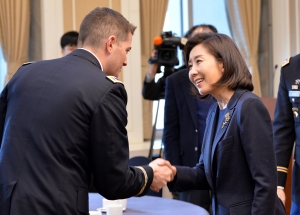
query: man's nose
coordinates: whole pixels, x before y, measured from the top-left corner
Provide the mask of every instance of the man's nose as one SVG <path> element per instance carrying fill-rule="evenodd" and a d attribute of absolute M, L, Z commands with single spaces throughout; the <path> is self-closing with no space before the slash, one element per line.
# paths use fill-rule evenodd
<path fill-rule="evenodd" d="M 127 66 L 127 59 L 123 62 L 123 66 Z"/>

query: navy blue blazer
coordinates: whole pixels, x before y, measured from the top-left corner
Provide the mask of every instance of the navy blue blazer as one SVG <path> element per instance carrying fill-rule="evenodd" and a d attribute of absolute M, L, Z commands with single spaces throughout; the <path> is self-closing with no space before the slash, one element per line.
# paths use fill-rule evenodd
<path fill-rule="evenodd" d="M 143 187 L 145 180 L 143 172 L 139 169 L 132 167 L 128 167 L 129 154 L 127 132 L 125 128 L 127 121 L 126 105 L 127 101 L 127 94 L 123 85 L 119 83 L 115 83 L 106 77 L 97 59 L 86 50 L 78 49 L 66 56 L 58 59 L 37 62 L 20 68 L 2 92 L 0 102 L 0 129 L 2 140 L 0 151 L 0 215 L 39 214 L 73 214 L 88 214 L 88 189 L 92 172 L 94 176 L 94 186 L 101 195 L 109 199 L 117 199 L 126 198 L 137 195 Z M 149 166 L 145 166 L 148 176 L 148 182 L 141 196 L 147 191 L 152 181 L 153 173 Z"/>
<path fill-rule="evenodd" d="M 197 110 L 197 98 L 191 91 L 192 84 L 189 79 L 188 74 L 188 69 L 185 69 L 178 71 L 171 75 L 166 80 L 165 103 L 163 139 L 165 159 L 169 160 L 172 165 L 188 166 L 192 167 L 195 166 L 199 159 L 201 151 L 201 147 L 198 146 L 199 138 L 198 131 L 199 133 Z M 209 108 L 215 101 L 214 99 L 202 100 L 201 103 L 208 113 Z M 205 121 L 202 129 L 205 130 Z"/>
<path fill-rule="evenodd" d="M 285 188 L 289 162 L 293 151 L 294 144 L 296 142 L 294 158 L 295 162 L 293 170 L 292 197 L 293 202 L 300 206 L 300 135 L 300 117 L 299 115 L 300 107 L 300 53 L 285 62 L 281 69 L 281 73 L 277 99 L 274 117 L 273 130 L 274 128 L 274 140 L 276 156 L 278 168 L 278 185 Z"/>
<path fill-rule="evenodd" d="M 202 153 L 198 164 L 193 168 L 177 166 L 177 174 L 173 182 L 168 184 L 170 191 L 181 191 L 199 189 L 211 189 L 213 202 L 212 207 L 213 214 L 224 215 L 234 214 L 237 215 L 260 215 L 285 214 L 283 205 L 277 196 L 277 179 L 275 157 L 272 136 L 272 130 L 270 117 L 268 112 L 260 99 L 254 94 L 245 90 L 237 89 L 230 100 L 227 107 L 227 119 L 224 118 L 221 128 L 217 128 L 218 118 L 218 105 L 214 104 L 210 110 L 207 119 L 207 124 L 204 137 Z"/>

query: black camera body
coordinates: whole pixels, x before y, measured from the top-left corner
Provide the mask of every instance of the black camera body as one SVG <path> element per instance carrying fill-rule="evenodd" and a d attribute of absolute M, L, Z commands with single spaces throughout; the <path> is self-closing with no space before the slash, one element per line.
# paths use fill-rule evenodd
<path fill-rule="evenodd" d="M 156 44 L 155 43 L 154 47 L 157 51 L 157 63 L 161 65 L 161 66 L 170 67 L 174 67 L 175 65 L 179 65 L 179 61 L 177 55 L 178 46 L 182 50 L 185 44 L 183 41 L 184 39 L 185 38 L 175 37 L 171 30 L 166 32 L 162 32 L 161 36 L 162 40 L 162 43 L 158 45 Z"/>
<path fill-rule="evenodd" d="M 155 37 L 154 40 L 154 48 L 157 52 L 156 55 L 156 59 L 150 58 L 148 62 L 151 64 L 152 63 L 158 63 L 159 65 L 158 70 L 157 68 L 157 73 L 161 73 L 162 72 L 160 67 L 163 66 L 164 68 L 163 75 L 160 80 L 161 84 L 161 86 L 159 98 L 162 99 L 165 97 L 165 81 L 167 77 L 175 72 L 174 66 L 179 65 L 179 60 L 177 56 L 178 48 L 178 47 L 182 50 L 187 41 L 187 39 L 185 38 L 175 37 L 171 30 L 166 32 L 162 32 L 161 36 Z"/>

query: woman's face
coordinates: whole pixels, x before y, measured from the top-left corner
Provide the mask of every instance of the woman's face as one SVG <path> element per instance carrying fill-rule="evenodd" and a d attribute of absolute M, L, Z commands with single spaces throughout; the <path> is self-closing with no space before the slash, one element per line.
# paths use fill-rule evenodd
<path fill-rule="evenodd" d="M 189 76 L 190 80 L 198 89 L 200 94 L 203 95 L 211 94 L 213 95 L 217 93 L 219 89 L 213 86 L 222 76 L 223 70 L 223 63 L 217 61 L 214 56 L 209 53 L 205 47 L 201 43 L 192 49 L 190 53 L 189 60 Z"/>

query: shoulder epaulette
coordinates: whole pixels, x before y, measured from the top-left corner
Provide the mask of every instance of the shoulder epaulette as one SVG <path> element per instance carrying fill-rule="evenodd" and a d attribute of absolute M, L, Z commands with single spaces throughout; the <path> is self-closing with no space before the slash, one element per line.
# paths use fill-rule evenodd
<path fill-rule="evenodd" d="M 34 61 L 30 62 L 27 62 L 22 64 L 22 66 L 24 66 L 34 63 Z"/>
<path fill-rule="evenodd" d="M 113 76 L 106 76 L 107 80 L 108 79 L 114 83 L 119 83 L 123 84 L 117 77 Z"/>
<path fill-rule="evenodd" d="M 290 62 L 290 58 L 292 57 L 287 58 L 282 64 L 282 68 L 283 67 L 289 64 Z"/>

